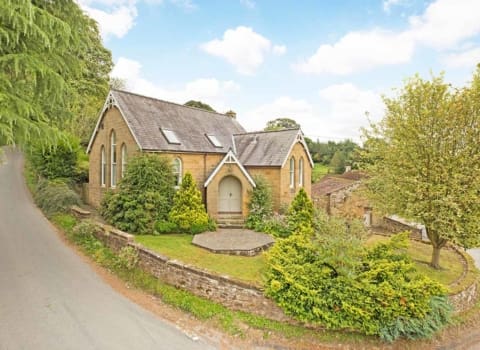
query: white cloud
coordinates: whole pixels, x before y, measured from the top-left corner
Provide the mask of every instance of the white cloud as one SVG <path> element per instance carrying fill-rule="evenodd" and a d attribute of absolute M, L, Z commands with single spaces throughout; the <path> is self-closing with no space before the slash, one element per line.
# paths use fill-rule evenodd
<path fill-rule="evenodd" d="M 333 135 L 334 137 L 341 138 L 349 137 L 357 141 L 359 140 L 360 128 L 368 126 L 368 120 L 375 121 L 380 120 L 384 113 L 384 105 L 380 95 L 370 90 L 363 90 L 350 83 L 342 83 L 329 86 L 320 90 L 319 95 L 323 101 L 322 105 L 326 107 L 322 114 L 322 121 L 317 129 L 323 135 Z M 368 119 L 366 114 L 368 112 Z"/>
<path fill-rule="evenodd" d="M 410 17 L 410 28 L 409 33 L 415 40 L 424 44 L 435 48 L 444 49 L 457 44 L 463 40 L 480 33 L 480 1 L 476 0 L 437 0 L 429 5 L 422 15 Z"/>
<path fill-rule="evenodd" d="M 164 0 L 76 0 L 80 6 L 91 18 L 95 19 L 98 23 L 101 35 L 104 41 L 113 36 L 118 38 L 122 38 L 132 29 L 135 24 L 135 20 L 138 15 L 137 4 L 141 1 L 154 5 L 164 4 Z M 169 0 L 170 3 L 188 10 L 196 9 L 196 5 L 190 0 Z"/>
<path fill-rule="evenodd" d="M 300 124 L 304 133 L 315 141 L 318 137 L 321 141 L 332 140 L 341 140 L 348 138 L 360 142 L 360 128 L 368 126 L 369 120 L 378 121 L 383 116 L 384 106 L 380 95 L 370 90 L 363 90 L 350 83 L 332 85 L 320 90 L 318 103 L 312 103 L 303 99 L 296 99 L 289 96 L 283 96 L 275 99 L 269 103 L 261 105 L 245 113 L 240 113 L 240 122 L 249 130 L 256 130 L 263 129 L 268 121 L 281 117 L 285 117 L 293 119 Z M 368 112 L 368 119 L 365 113 Z"/>
<path fill-rule="evenodd" d="M 92 7 L 92 1 L 87 1 L 83 0 L 78 3 L 87 14 L 98 22 L 101 35 L 104 40 L 108 39 L 111 36 L 115 36 L 121 38 L 134 26 L 137 15 L 137 10 L 132 1 L 124 1 L 102 0 L 101 3 L 112 7 L 107 11 Z"/>
<path fill-rule="evenodd" d="M 412 57 L 414 50 L 414 44 L 408 36 L 385 31 L 379 29 L 363 32 L 350 32 L 333 45 L 325 44 L 320 46 L 314 55 L 309 58 L 305 61 L 293 66 L 301 72 L 318 74 L 327 73 L 343 75 L 352 73 L 358 71 L 364 71 L 380 65 L 390 65 L 408 62 Z"/>
<path fill-rule="evenodd" d="M 120 57 L 114 67 L 111 76 L 125 80 L 127 90 L 137 93 L 170 101 L 182 104 L 189 100 L 200 100 L 210 105 L 218 111 L 223 112 L 231 108 L 227 103 L 228 97 L 239 90 L 240 86 L 236 83 L 232 81 L 222 81 L 212 78 L 201 78 L 186 83 L 182 86 L 166 87 L 157 85 L 145 78 L 142 73 L 141 65 L 139 62 L 122 57 Z"/>
<path fill-rule="evenodd" d="M 201 45 L 201 49 L 214 56 L 220 57 L 225 59 L 236 68 L 239 73 L 250 75 L 263 63 L 265 55 L 271 52 L 278 54 L 284 54 L 287 47 L 274 45 L 266 38 L 255 32 L 249 27 L 240 26 L 234 29 L 229 29 L 225 31 L 222 39 L 215 39 Z"/>
<path fill-rule="evenodd" d="M 286 53 L 287 49 L 285 45 L 274 45 L 273 48 L 273 53 L 276 55 L 282 55 Z"/>
<path fill-rule="evenodd" d="M 384 0 L 382 6 L 383 4 L 383 10 L 388 13 L 390 13 L 391 9 L 391 7 L 399 4 L 403 0 Z"/>
<path fill-rule="evenodd" d="M 480 63 L 480 48 L 474 48 L 469 50 L 457 53 L 452 53 L 447 55 L 443 57 L 443 61 L 447 66 L 455 68 L 471 68 L 475 66 Z"/>
<path fill-rule="evenodd" d="M 253 9 L 257 6 L 256 5 L 255 1 L 251 0 L 240 0 L 240 2 L 241 4 L 249 9 Z"/>
<path fill-rule="evenodd" d="M 295 120 L 303 127 L 302 121 L 312 118 L 313 114 L 313 108 L 306 100 L 293 98 L 288 96 L 283 96 L 278 98 L 277 98 L 271 102 L 257 107 L 252 110 L 242 114 L 241 122 L 244 127 L 249 130 L 260 130 L 264 128 L 268 121 L 278 118 L 290 118 Z"/>
<path fill-rule="evenodd" d="M 412 58 L 416 47 L 422 45 L 439 50 L 443 50 L 460 44 L 465 40 L 480 33 L 480 0 L 437 0 L 429 4 L 421 16 L 413 16 L 409 18 L 409 25 L 405 30 L 397 32 L 391 32 L 380 29 L 376 29 L 365 31 L 353 31 L 346 34 L 335 43 L 321 45 L 312 56 L 293 66 L 301 72 L 319 74 L 326 73 L 342 75 L 368 70 L 378 66 L 400 64 L 409 62 Z M 386 9 L 401 2 L 396 0 L 387 0 L 382 3 Z"/>

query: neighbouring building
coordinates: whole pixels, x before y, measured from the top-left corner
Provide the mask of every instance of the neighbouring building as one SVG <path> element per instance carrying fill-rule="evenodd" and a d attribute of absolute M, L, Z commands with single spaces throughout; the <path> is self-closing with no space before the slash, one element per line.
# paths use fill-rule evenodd
<path fill-rule="evenodd" d="M 115 189 L 122 177 L 129 158 L 142 152 L 160 154 L 167 157 L 171 160 L 176 178 L 176 186 L 180 185 L 183 176 L 187 171 L 193 175 L 202 194 L 207 211 L 211 216 L 218 220 L 225 216 L 246 217 L 248 209 L 249 192 L 255 187 L 255 176 L 263 176 L 271 185 L 275 211 L 284 205 L 288 205 L 301 187 L 310 195 L 311 191 L 311 175 L 313 163 L 301 129 L 291 129 L 267 132 L 246 132 L 232 114 L 227 115 L 198 109 L 118 90 L 111 90 L 101 112 L 87 149 L 90 156 L 88 195 L 88 202 L 98 207 L 104 194 L 109 189 Z"/>

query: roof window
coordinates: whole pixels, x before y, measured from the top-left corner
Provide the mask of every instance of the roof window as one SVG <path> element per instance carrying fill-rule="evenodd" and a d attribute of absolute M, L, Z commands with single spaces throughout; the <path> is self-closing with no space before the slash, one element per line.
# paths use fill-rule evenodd
<path fill-rule="evenodd" d="M 165 129 L 161 128 L 160 130 L 166 139 L 169 144 L 181 144 L 177 136 L 173 130 Z"/>
<path fill-rule="evenodd" d="M 218 148 L 222 148 L 223 147 L 221 143 L 216 136 L 207 134 L 206 135 L 209 140 L 214 146 Z"/>

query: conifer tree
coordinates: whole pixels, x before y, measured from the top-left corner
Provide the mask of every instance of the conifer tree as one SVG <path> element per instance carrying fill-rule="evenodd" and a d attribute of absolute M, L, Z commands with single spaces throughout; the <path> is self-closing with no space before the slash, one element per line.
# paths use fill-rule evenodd
<path fill-rule="evenodd" d="M 173 223 L 177 225 L 178 229 L 184 232 L 200 231 L 204 228 L 207 229 L 209 224 L 209 218 L 202 201 L 202 197 L 200 191 L 197 189 L 195 181 L 190 173 L 187 172 L 183 178 L 181 185 L 177 192 L 175 193 L 173 201 L 173 206 L 169 214 L 169 220 Z"/>
<path fill-rule="evenodd" d="M 287 221 L 290 231 L 294 233 L 299 230 L 308 229 L 306 230 L 311 231 L 313 224 L 314 211 L 314 207 L 312 202 L 303 188 L 301 188 L 293 200 L 288 210 L 287 217 Z"/>
<path fill-rule="evenodd" d="M 83 105 L 93 105 L 88 100 L 95 93 L 104 93 L 108 87 L 108 74 L 112 65 L 110 53 L 101 44 L 96 23 L 84 14 L 73 0 L 58 1 L 22 0 L 0 0 L 0 144 L 22 144 L 34 139 L 40 139 L 52 142 L 59 138 L 59 129 L 65 128 L 65 122 L 71 120 L 73 115 L 81 110 Z"/>

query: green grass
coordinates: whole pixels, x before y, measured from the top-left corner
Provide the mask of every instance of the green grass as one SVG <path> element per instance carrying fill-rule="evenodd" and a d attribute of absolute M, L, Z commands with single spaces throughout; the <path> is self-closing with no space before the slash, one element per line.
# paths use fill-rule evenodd
<path fill-rule="evenodd" d="M 146 247 L 170 258 L 175 259 L 188 264 L 196 266 L 221 275 L 227 275 L 233 278 L 260 286 L 263 284 L 262 275 L 266 265 L 265 259 L 263 255 L 259 255 L 251 257 L 216 254 L 190 244 L 194 236 L 186 234 L 169 234 L 157 236 L 145 235 L 136 236 L 135 240 Z"/>
<path fill-rule="evenodd" d="M 431 259 L 432 249 L 431 245 L 415 241 L 410 241 L 410 245 L 407 251 L 408 255 L 414 260 L 417 270 L 442 284 L 448 288 L 450 292 L 455 292 L 461 290 L 466 287 L 465 283 L 450 287 L 449 286 L 461 276 L 463 272 L 463 265 L 461 259 L 455 251 L 448 249 L 442 249 L 440 259 L 441 269 L 437 270 L 430 267 L 429 264 Z M 382 242 L 386 242 L 389 238 L 381 235 L 372 235 L 368 240 L 366 244 L 371 245 Z M 476 274 L 473 270 L 472 273 Z"/>
<path fill-rule="evenodd" d="M 327 174 L 332 172 L 330 168 L 327 166 L 319 163 L 315 163 L 312 172 L 312 183 L 314 183 L 318 181 L 324 176 Z"/>

